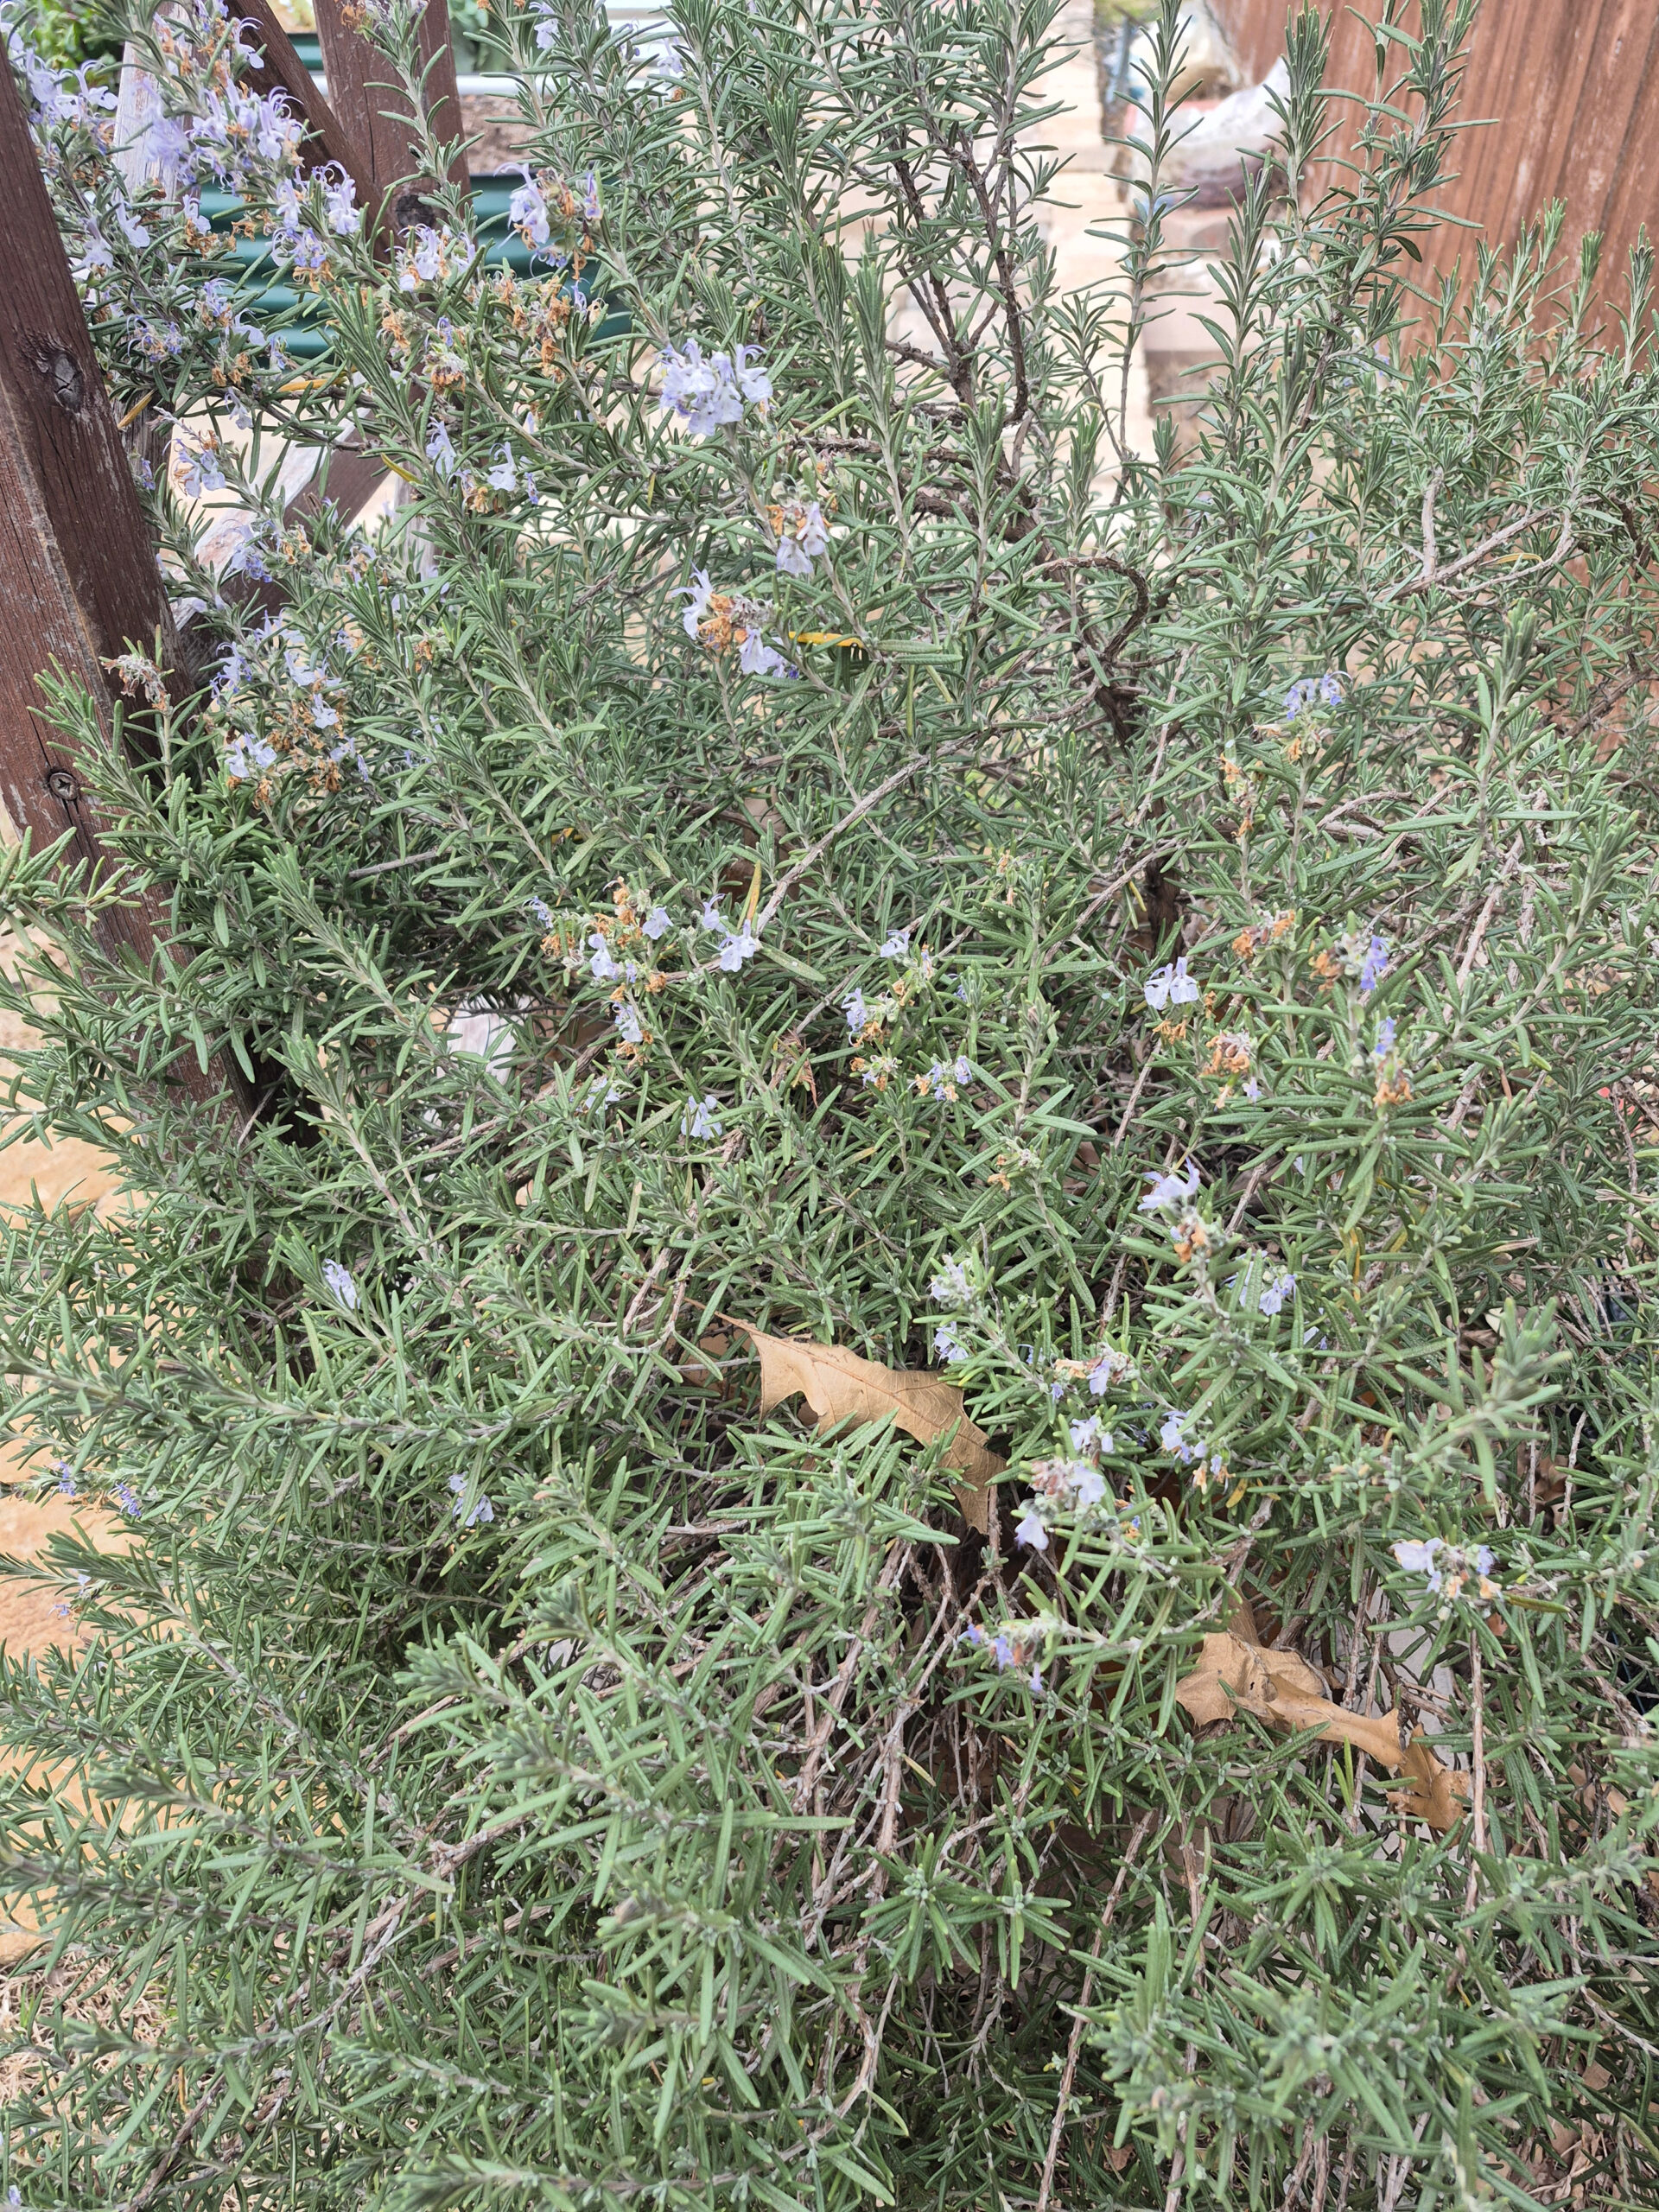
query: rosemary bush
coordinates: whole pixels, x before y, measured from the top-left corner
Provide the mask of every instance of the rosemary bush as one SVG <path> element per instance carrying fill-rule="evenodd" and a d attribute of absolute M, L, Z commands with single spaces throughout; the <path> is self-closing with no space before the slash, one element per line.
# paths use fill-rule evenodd
<path fill-rule="evenodd" d="M 7 1887 L 45 1914 L 63 1975 L 24 2011 L 2 2180 L 29 2206 L 1411 2206 L 1656 2202 L 1655 1491 L 1652 585 L 1659 397 L 1646 251 L 1604 316 L 1593 257 L 1559 273 L 1559 215 L 1455 296 L 1412 289 L 1452 135 L 1468 0 L 1423 0 L 1421 40 L 1390 32 L 1352 165 L 1325 191 L 1322 24 L 1293 23 L 1281 168 L 1247 188 L 1224 270 L 1215 387 L 1195 449 L 1124 452 L 1126 363 L 1173 276 L 1159 174 L 1181 118 L 1154 85 L 1119 290 L 1060 298 L 1038 227 L 1054 0 L 674 0 L 672 49 L 643 60 L 560 0 L 515 22 L 532 145 L 512 219 L 534 268 L 486 265 L 467 199 L 446 184 L 389 240 L 339 180 L 299 178 L 293 129 L 237 91 L 236 35 L 210 0 L 160 23 L 162 182 L 125 199 L 100 108 L 31 68 L 38 130 L 118 410 L 178 422 L 173 474 L 142 464 L 182 635 L 123 664 L 155 741 L 129 757 L 60 685 L 127 874 L 89 886 L 49 852 L 5 855 L 4 907 L 34 952 L 6 997 L 41 1026 L 16 1127 L 95 1137 L 118 1154 L 133 1213 L 36 1215 L 8 1235 L 0 1367 L 44 1484 L 125 1512 L 133 1548 L 57 1547 L 74 1652 L 5 1662 Z M 353 432 L 404 480 L 382 524 L 282 508 L 281 444 Z M 1001 1465 L 987 1501 L 953 1418 L 836 1419 L 880 1403 L 810 1346 L 953 1384 Z M 98 913 L 142 880 L 168 908 L 171 950 L 145 976 L 99 950 Z M 257 294 L 275 267 L 329 341 L 302 372 Z M 821 1394 L 762 1410 L 753 1331 L 783 1339 Z M 202 198 L 229 189 L 271 262 L 236 281 Z M 234 1070 L 245 1096 L 216 1116 L 167 1080 L 187 1056 Z M 396 67 L 416 68 L 413 19 L 387 4 L 370 24 Z M 209 560 L 193 491 L 219 496 Z"/>

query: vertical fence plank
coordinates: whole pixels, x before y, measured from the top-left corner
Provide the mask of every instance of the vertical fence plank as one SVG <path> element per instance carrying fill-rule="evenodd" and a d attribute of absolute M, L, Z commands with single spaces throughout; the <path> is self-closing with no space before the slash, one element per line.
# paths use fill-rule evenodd
<path fill-rule="evenodd" d="M 1656 132 L 1659 132 L 1659 16 L 1649 0 L 1602 0 L 1599 22 L 1585 41 L 1586 66 L 1561 153 L 1560 174 L 1554 187 L 1568 202 L 1567 242 L 1573 246 L 1587 230 L 1602 231 L 1605 240 L 1599 286 L 1604 296 L 1617 299 L 1624 285 L 1626 252 L 1644 226 L 1653 234 L 1656 213 L 1652 164 Z"/>
<path fill-rule="evenodd" d="M 406 186 L 418 195 L 420 166 L 406 89 L 393 81 L 391 65 L 367 37 L 352 26 L 352 0 L 317 0 L 315 15 L 330 99 L 353 140 L 365 149 L 371 175 L 372 204 L 378 207 L 395 187 Z M 461 126 L 460 99 L 445 0 L 428 0 L 420 19 L 421 54 L 426 67 L 424 104 L 427 116 L 441 137 L 459 137 Z M 451 164 L 450 179 L 464 189 L 467 181 L 466 162 L 459 158 Z M 396 207 L 390 216 L 395 227 L 403 227 Z"/>
<path fill-rule="evenodd" d="M 249 66 L 245 82 L 263 97 L 281 90 L 304 120 L 306 130 L 302 157 L 308 170 L 337 165 L 353 178 L 359 203 L 367 202 L 372 188 L 372 163 L 363 134 L 352 129 L 320 91 L 267 0 L 237 0 L 237 15 L 251 24 L 261 54 Z"/>
<path fill-rule="evenodd" d="M 1564 245 L 1570 256 L 1587 230 L 1605 233 L 1601 291 L 1616 298 L 1623 284 L 1624 254 L 1659 211 L 1650 179 L 1650 150 L 1659 135 L 1659 10 L 1648 0 L 1486 0 L 1469 48 L 1459 117 L 1479 126 L 1458 137 L 1450 160 L 1456 175 L 1435 197 L 1437 207 L 1476 226 L 1474 229 L 1448 227 L 1430 244 L 1426 277 L 1443 273 L 1461 260 L 1465 284 L 1472 271 L 1474 239 L 1505 250 L 1552 198 L 1567 203 Z M 1364 18 L 1382 14 L 1382 0 L 1319 0 L 1332 28 L 1328 86 L 1345 92 L 1370 93 L 1374 78 L 1374 47 Z M 1258 82 L 1282 48 L 1286 0 L 1214 0 L 1244 71 Z M 1351 149 L 1359 110 L 1346 103 L 1332 151 L 1338 156 Z M 1328 165 L 1314 181 L 1317 187 L 1339 173 Z M 1416 10 L 1410 10 L 1404 28 L 1417 29 Z"/>
<path fill-rule="evenodd" d="M 16 833 L 29 832 L 37 849 L 73 832 L 73 852 L 94 872 L 105 863 L 97 812 L 72 749 L 48 721 L 37 678 L 53 666 L 86 687 L 109 729 L 117 691 L 104 664 L 132 643 L 171 660 L 175 641 L 155 554 L 59 235 L 14 75 L 0 59 L 0 235 L 6 242 L 6 281 L 0 288 L 0 798 Z M 154 912 L 128 907 L 109 913 L 99 926 L 107 950 L 128 946 L 148 967 L 155 939 Z M 189 1054 L 178 1065 L 177 1079 L 192 1094 L 207 1098 L 226 1089 L 226 1071 L 215 1065 L 205 1077 Z"/>

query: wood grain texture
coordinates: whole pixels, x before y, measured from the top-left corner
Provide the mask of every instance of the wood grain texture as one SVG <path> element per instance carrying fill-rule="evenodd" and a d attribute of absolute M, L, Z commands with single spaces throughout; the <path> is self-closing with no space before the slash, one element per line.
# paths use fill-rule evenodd
<path fill-rule="evenodd" d="M 97 809 L 71 745 L 50 726 L 38 679 L 49 670 L 85 686 L 111 733 L 118 689 L 105 664 L 133 645 L 156 656 L 164 671 L 175 667 L 179 652 L 153 546 L 110 406 L 11 70 L 0 66 L 0 234 L 6 241 L 6 281 L 0 288 L 0 798 L 15 834 L 29 833 L 37 850 L 71 833 L 71 851 L 94 875 L 106 865 Z M 147 969 L 155 947 L 156 910 L 152 903 L 109 911 L 99 924 L 106 950 L 129 950 Z M 238 1082 L 216 1062 L 204 1073 L 188 1052 L 176 1065 L 178 1083 L 194 1097 L 241 1096 Z"/>
<path fill-rule="evenodd" d="M 1604 234 L 1600 292 L 1612 301 L 1623 292 L 1627 252 L 1659 213 L 1652 173 L 1652 148 L 1659 140 L 1659 10 L 1651 0 L 1486 0 L 1469 48 L 1452 176 L 1435 197 L 1435 206 L 1474 228 L 1447 227 L 1428 242 L 1425 276 L 1436 276 L 1460 262 L 1465 284 L 1473 270 L 1476 239 L 1507 250 L 1554 198 L 1567 203 L 1563 244 L 1570 272 L 1586 232 Z M 1214 0 L 1247 78 L 1260 82 L 1285 47 L 1286 0 Z M 1376 3 L 1357 10 L 1339 0 L 1324 0 L 1331 29 L 1330 86 L 1369 96 L 1375 86 L 1375 45 L 1362 16 L 1381 14 Z M 1346 154 L 1362 114 L 1357 105 L 1343 114 L 1333 152 Z M 1414 33 L 1420 26 L 1414 7 L 1408 10 L 1403 28 Z M 1397 47 L 1389 60 L 1389 76 L 1400 73 Z"/>
<path fill-rule="evenodd" d="M 302 158 L 308 173 L 337 165 L 353 178 L 359 204 L 368 204 L 372 192 L 372 173 L 368 148 L 346 124 L 321 92 L 266 0 L 238 0 L 238 15 L 252 26 L 261 54 L 248 68 L 245 82 L 263 97 L 280 89 L 304 120 L 306 132 Z"/>
<path fill-rule="evenodd" d="M 406 89 L 394 80 L 391 63 L 355 26 L 353 0 L 316 0 L 315 18 L 331 99 L 353 142 L 365 149 L 371 179 L 367 202 L 378 211 L 380 228 L 401 229 L 417 217 L 410 203 L 429 180 L 423 176 Z M 421 55 L 426 67 L 424 104 L 427 118 L 441 138 L 458 137 L 462 128 L 460 99 L 445 0 L 428 0 L 420 20 Z M 467 181 L 464 158 L 451 162 L 450 180 L 464 190 Z"/>
<path fill-rule="evenodd" d="M 151 545 L 10 71 L 0 69 L 0 232 L 8 241 L 7 283 L 0 288 L 0 795 L 16 832 L 31 831 L 37 847 L 73 831 L 76 855 L 92 865 L 100 858 L 96 818 L 65 741 L 48 728 L 37 677 L 52 665 L 84 683 L 108 715 L 115 696 L 104 663 L 133 642 L 170 660 L 175 640 Z M 125 931 L 148 951 L 149 931 L 129 914 Z"/>

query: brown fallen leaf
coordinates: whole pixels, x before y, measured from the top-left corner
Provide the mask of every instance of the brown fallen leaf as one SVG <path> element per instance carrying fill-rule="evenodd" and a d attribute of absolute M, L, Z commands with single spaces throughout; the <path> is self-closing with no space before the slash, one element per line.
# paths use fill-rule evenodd
<path fill-rule="evenodd" d="M 889 1421 L 924 1444 L 949 1434 L 942 1459 L 964 1478 L 957 1485 L 957 1503 L 969 1524 L 981 1534 L 989 1533 L 990 1483 L 1007 1464 L 989 1450 L 984 1433 L 966 1415 L 962 1391 L 925 1370 L 898 1370 L 857 1356 L 842 1346 L 772 1337 L 745 1323 L 738 1323 L 751 1338 L 761 1364 L 761 1412 L 764 1415 L 791 1395 L 804 1395 L 822 1432 L 844 1424 Z"/>
<path fill-rule="evenodd" d="M 1402 1786 L 1389 1794 L 1395 1810 L 1444 1833 L 1454 1826 L 1465 1810 L 1470 1779 L 1440 1762 L 1420 1729 L 1402 1746 L 1398 1715 L 1361 1716 L 1333 1703 L 1322 1675 L 1297 1653 L 1262 1647 L 1249 1606 L 1240 1605 L 1225 1630 L 1204 1637 L 1197 1666 L 1176 1685 L 1175 1698 L 1198 1725 L 1230 1719 L 1240 1709 L 1291 1730 L 1315 1730 L 1320 1740 L 1349 1743 L 1381 1765 L 1403 1775 Z"/>

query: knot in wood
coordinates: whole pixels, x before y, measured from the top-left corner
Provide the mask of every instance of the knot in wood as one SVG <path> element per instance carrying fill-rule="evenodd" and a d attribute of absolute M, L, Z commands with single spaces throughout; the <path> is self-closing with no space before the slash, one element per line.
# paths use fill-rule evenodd
<path fill-rule="evenodd" d="M 394 201 L 392 219 L 394 230 L 401 233 L 416 226 L 430 226 L 436 212 L 430 202 L 414 186 L 406 186 L 399 191 Z"/>
<path fill-rule="evenodd" d="M 76 415 L 81 410 L 86 397 L 85 378 L 78 363 L 64 346 L 53 340 L 37 339 L 31 341 L 29 353 L 31 365 L 46 381 L 54 402 L 67 414 Z"/>

